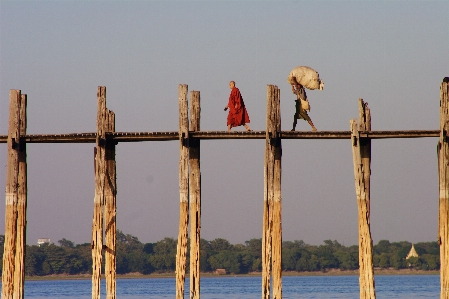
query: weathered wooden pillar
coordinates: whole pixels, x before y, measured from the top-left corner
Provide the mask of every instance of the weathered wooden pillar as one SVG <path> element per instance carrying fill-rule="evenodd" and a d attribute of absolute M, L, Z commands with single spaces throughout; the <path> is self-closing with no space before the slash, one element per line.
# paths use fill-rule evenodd
<path fill-rule="evenodd" d="M 373 264 L 372 258 L 373 248 L 370 227 L 370 200 L 369 196 L 370 172 L 370 155 L 371 157 L 370 140 L 365 140 L 360 138 L 360 130 L 371 130 L 370 117 L 370 110 L 361 98 L 359 101 L 359 107 L 360 125 L 358 129 L 357 125 L 357 121 L 353 119 L 350 122 L 353 159 L 354 167 L 355 185 L 358 210 L 359 255 L 359 273 L 360 295 L 360 299 L 372 299 L 376 298 L 375 292 Z"/>
<path fill-rule="evenodd" d="M 105 199 L 105 151 L 106 137 L 105 133 L 106 103 L 106 87 L 99 85 L 97 93 L 98 104 L 97 119 L 97 132 L 95 152 L 95 187 L 94 208 L 92 228 L 92 241 L 91 245 L 92 249 L 92 299 L 100 299 L 100 285 L 102 261 L 103 237 L 103 207 Z"/>
<path fill-rule="evenodd" d="M 367 211 L 367 216 L 368 224 L 370 221 L 370 179 L 371 171 L 370 167 L 371 159 L 371 138 L 364 138 L 360 140 L 360 149 L 361 161 L 363 165 L 363 171 L 365 188 Z M 363 101 L 363 99 L 359 99 L 359 131 L 371 131 L 371 119 L 370 110 L 368 107 L 368 103 Z"/>
<path fill-rule="evenodd" d="M 105 251 L 105 266 L 106 288 L 106 299 L 116 299 L 116 229 L 117 231 L 116 222 L 116 196 L 117 192 L 116 185 L 116 169 L 115 150 L 116 142 L 111 139 L 106 139 L 105 158 L 105 168 L 106 173 L 105 188 L 105 238 L 106 242 Z M 115 132 L 115 116 L 114 112 L 107 110 L 106 118 L 107 116 L 106 128 L 107 132 Z"/>
<path fill-rule="evenodd" d="M 200 299 L 200 240 L 201 218 L 201 183 L 200 160 L 200 139 L 189 139 L 189 164 L 190 168 L 189 183 L 190 215 L 190 299 Z M 190 131 L 200 131 L 200 91 L 192 91 L 190 94 Z"/>
<path fill-rule="evenodd" d="M 6 182 L 5 195 L 6 200 L 5 215 L 5 226 L 4 249 L 2 269 L 2 299 L 13 299 L 14 289 L 15 260 L 16 254 L 17 230 L 17 212 L 19 173 L 19 155 L 20 133 L 20 114 L 21 90 L 10 90 L 10 104 L 7 142 L 8 150 L 6 177 Z"/>
<path fill-rule="evenodd" d="M 264 160 L 264 205 L 263 216 L 262 239 L 262 299 L 269 299 L 270 297 L 271 258 L 271 250 L 272 220 L 271 213 L 273 202 L 273 195 L 271 182 L 273 177 L 273 168 L 269 166 L 273 164 L 273 157 L 270 153 L 271 126 L 273 94 L 274 92 L 272 85 L 267 85 L 267 103 L 266 126 L 266 146 Z"/>
<path fill-rule="evenodd" d="M 280 91 L 275 85 L 275 95 L 272 108 L 275 112 L 274 123 L 273 127 L 275 135 L 274 144 L 272 144 L 272 151 L 274 155 L 273 188 L 273 217 L 272 240 L 272 265 L 273 287 L 273 299 L 282 299 L 282 225 L 281 186 L 281 158 L 282 154 L 281 139 L 281 127 L 280 104 Z"/>
<path fill-rule="evenodd" d="M 440 247 L 440 299 L 445 299 L 449 298 L 449 165 L 449 145 L 448 141 L 449 121 L 449 106 L 448 101 L 449 83 L 449 78 L 446 76 L 440 86 L 440 137 L 437 148 L 438 156 L 439 184 L 439 216 L 438 239 Z"/>
<path fill-rule="evenodd" d="M 179 116 L 179 131 L 180 151 L 179 174 L 180 202 L 180 213 L 178 239 L 177 244 L 176 267 L 176 299 L 184 298 L 185 271 L 186 267 L 186 258 L 188 234 L 188 216 L 189 208 L 188 204 L 189 194 L 189 171 L 188 167 L 189 155 L 189 146 L 188 131 L 189 127 L 188 116 L 188 102 L 187 97 L 188 85 L 179 85 L 178 90 Z"/>
<path fill-rule="evenodd" d="M 14 274 L 14 299 L 24 299 L 25 262 L 26 231 L 27 190 L 27 165 L 26 142 L 21 141 L 19 145 L 19 151 L 18 155 L 19 163 L 18 190 L 17 213 L 17 229 L 16 250 Z M 21 137 L 26 135 L 27 117 L 26 113 L 27 101 L 27 95 L 21 95 L 20 112 L 20 135 Z"/>
<path fill-rule="evenodd" d="M 282 245 L 281 210 L 281 154 L 282 154 L 280 133 L 281 129 L 280 110 L 280 92 L 277 86 L 268 85 L 267 90 L 266 145 L 264 175 L 264 207 L 262 237 L 262 299 L 270 298 L 270 283 L 271 269 L 273 272 L 273 298 L 282 298 L 282 275 L 281 271 L 282 263 L 281 257 Z"/>

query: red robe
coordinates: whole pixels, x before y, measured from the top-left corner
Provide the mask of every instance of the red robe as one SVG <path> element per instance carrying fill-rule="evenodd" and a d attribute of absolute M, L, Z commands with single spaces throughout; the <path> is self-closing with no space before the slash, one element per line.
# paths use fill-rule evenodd
<path fill-rule="evenodd" d="M 240 126 L 250 122 L 250 121 L 243 99 L 239 90 L 237 87 L 234 87 L 231 92 L 228 102 L 229 111 L 227 119 L 227 125 L 234 127 Z"/>

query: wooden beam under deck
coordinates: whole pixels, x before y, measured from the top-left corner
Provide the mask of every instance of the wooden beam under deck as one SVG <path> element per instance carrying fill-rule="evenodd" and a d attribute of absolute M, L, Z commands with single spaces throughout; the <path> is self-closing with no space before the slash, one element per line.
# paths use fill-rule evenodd
<path fill-rule="evenodd" d="M 95 143 L 96 139 L 96 133 L 71 133 L 67 134 L 30 134 L 26 135 L 22 138 L 25 143 Z M 179 136 L 178 132 L 117 132 L 106 134 L 106 138 L 115 140 L 117 142 L 161 141 L 179 140 Z M 412 138 L 439 137 L 440 130 L 403 130 L 401 131 L 360 131 L 360 137 L 374 139 L 401 138 Z M 189 133 L 191 138 L 197 138 L 205 140 L 210 139 L 265 139 L 265 131 L 250 131 L 252 132 L 240 131 L 229 132 L 223 131 L 198 131 Z M 350 139 L 351 131 L 319 131 L 315 132 L 307 131 L 281 131 L 281 139 Z M 7 143 L 7 135 L 0 135 L 0 143 Z"/>

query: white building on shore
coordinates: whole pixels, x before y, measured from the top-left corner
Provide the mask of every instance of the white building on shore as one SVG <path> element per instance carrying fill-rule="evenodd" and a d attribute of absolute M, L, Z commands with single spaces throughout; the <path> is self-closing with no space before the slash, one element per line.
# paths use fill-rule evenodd
<path fill-rule="evenodd" d="M 412 242 L 412 246 L 409 252 L 406 257 L 406 260 L 412 257 L 414 257 L 418 258 L 419 256 L 414 247 L 414 245 Z"/>
<path fill-rule="evenodd" d="M 43 244 L 49 244 L 50 242 L 50 238 L 39 238 L 37 242 L 37 243 L 39 247 Z"/>

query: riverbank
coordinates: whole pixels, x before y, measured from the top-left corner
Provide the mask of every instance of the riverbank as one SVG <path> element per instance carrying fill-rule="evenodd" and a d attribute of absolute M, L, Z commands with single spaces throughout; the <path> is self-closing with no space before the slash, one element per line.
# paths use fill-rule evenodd
<path fill-rule="evenodd" d="M 346 270 L 332 269 L 328 271 L 305 272 L 287 271 L 282 272 L 282 276 L 357 276 L 359 275 L 359 270 Z M 439 271 L 429 271 L 410 269 L 402 269 L 398 270 L 394 269 L 374 269 L 374 275 L 439 275 Z M 56 274 L 58 275 L 36 276 L 27 276 L 25 280 L 86 280 L 92 278 L 91 274 L 68 275 L 66 274 Z M 175 278 L 175 272 L 169 272 L 167 273 L 157 273 L 147 274 L 135 273 L 121 274 L 117 275 L 117 279 L 153 278 Z M 209 272 L 201 273 L 201 277 L 223 277 L 230 276 L 234 277 L 239 276 L 245 277 L 246 276 L 261 276 L 261 272 L 253 272 L 246 274 L 216 274 Z M 188 278 L 190 274 L 186 273 L 186 278 Z"/>

